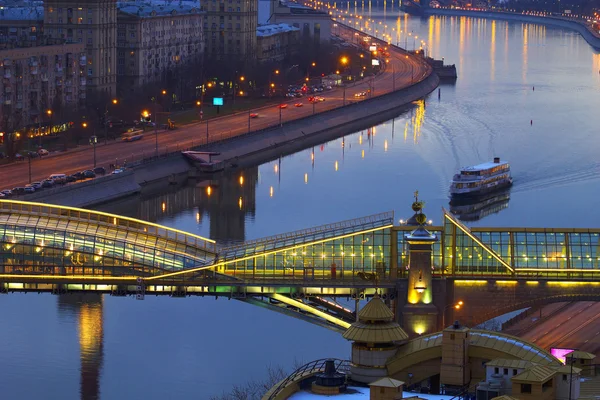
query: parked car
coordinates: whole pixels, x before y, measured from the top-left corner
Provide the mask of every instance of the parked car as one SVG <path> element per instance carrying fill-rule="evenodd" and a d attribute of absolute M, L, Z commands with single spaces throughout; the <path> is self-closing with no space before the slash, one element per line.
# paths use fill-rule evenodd
<path fill-rule="evenodd" d="M 100 166 L 93 169 L 93 172 L 96 174 L 104 175 L 106 174 L 106 170 L 105 168 Z"/>
<path fill-rule="evenodd" d="M 1 191 L 0 192 L 1 193 L 5 195 L 5 197 L 9 197 L 13 195 L 13 192 L 12 191 L 8 189 L 5 189 Z"/>
<path fill-rule="evenodd" d="M 26 186 L 32 187 L 36 190 L 38 190 L 42 188 L 42 183 L 40 182 L 34 182 L 28 185 L 25 186 L 28 187 Z"/>
<path fill-rule="evenodd" d="M 257 113 L 250 113 L 250 118 L 258 118 L 259 116 L 259 114 Z"/>
<path fill-rule="evenodd" d="M 27 186 L 23 188 L 23 193 L 26 194 L 30 194 L 35 192 L 37 190 L 33 187 L 31 186 Z"/>
<path fill-rule="evenodd" d="M 38 155 L 41 156 L 46 156 L 50 153 L 45 149 L 41 148 L 37 150 Z"/>
<path fill-rule="evenodd" d="M 96 174 L 91 170 L 85 170 L 87 171 L 83 171 L 84 178 L 95 178 Z"/>
<path fill-rule="evenodd" d="M 72 175 L 76 180 L 81 180 L 85 179 L 84 172 L 77 172 Z"/>
<path fill-rule="evenodd" d="M 126 170 L 122 168 L 118 168 L 116 169 L 111 173 L 114 174 L 119 174 L 124 172 Z"/>
<path fill-rule="evenodd" d="M 50 180 L 45 180 L 41 183 L 43 189 L 44 188 L 52 188 L 54 186 L 54 182 Z"/>
<path fill-rule="evenodd" d="M 12 189 L 12 192 L 17 195 L 21 195 L 25 193 L 25 188 L 23 187 L 16 187 Z"/>
<path fill-rule="evenodd" d="M 77 177 L 74 176 L 74 175 L 70 175 L 66 177 L 66 182 L 69 183 L 77 181 Z"/>
<path fill-rule="evenodd" d="M 39 156 L 40 155 L 36 152 L 28 152 L 27 154 L 29 158 L 38 158 Z"/>
<path fill-rule="evenodd" d="M 25 159 L 25 157 L 19 153 L 16 153 L 14 157 L 15 160 L 17 161 L 21 161 Z"/>
<path fill-rule="evenodd" d="M 302 107 L 303 105 L 303 103 L 295 103 L 295 107 Z"/>
<path fill-rule="evenodd" d="M 288 105 L 284 103 L 285 104 L 280 104 L 279 107 L 280 109 L 284 109 L 288 107 Z"/>

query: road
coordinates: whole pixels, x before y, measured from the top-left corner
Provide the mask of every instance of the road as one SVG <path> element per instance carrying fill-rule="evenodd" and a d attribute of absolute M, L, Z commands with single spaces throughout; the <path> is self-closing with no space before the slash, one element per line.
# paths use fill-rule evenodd
<path fill-rule="evenodd" d="M 95 145 L 97 165 L 107 167 L 111 164 L 120 165 L 156 155 L 156 140 L 159 154 L 177 151 L 239 135 L 276 125 L 342 106 L 351 102 L 362 101 L 366 98 L 354 98 L 355 93 L 371 90 L 371 96 L 378 96 L 408 86 L 424 77 L 426 69 L 418 58 L 406 55 L 400 48 L 389 47 L 390 56 L 383 72 L 374 77 L 367 78 L 355 84 L 320 93 L 326 100 L 315 104 L 310 104 L 305 97 L 286 101 L 287 108 L 281 109 L 277 106 L 269 106 L 232 115 L 183 126 L 173 131 L 159 130 L 157 136 L 152 129 L 147 132 L 141 141 L 125 143 L 117 141 Z M 90 146 L 31 160 L 31 181 L 38 181 L 57 173 L 71 174 L 93 167 L 94 151 Z M 0 166 L 0 190 L 9 189 L 29 183 L 29 171 L 28 160 Z M 339 25 L 335 32 L 348 42 L 358 43 L 361 38 L 357 32 Z M 257 118 L 250 118 L 250 113 L 259 113 Z M 303 103 L 303 107 L 295 107 L 295 103 Z"/>
<path fill-rule="evenodd" d="M 576 302 L 568 305 L 553 312 L 547 309 L 547 305 L 542 311 L 545 316 L 551 316 L 548 319 L 538 324 L 534 324 L 530 329 L 526 329 L 520 336 L 524 339 L 533 342 L 542 347 L 548 349 L 553 347 L 564 348 L 575 348 L 592 353 L 597 354 L 600 350 L 600 304 L 595 302 Z"/>

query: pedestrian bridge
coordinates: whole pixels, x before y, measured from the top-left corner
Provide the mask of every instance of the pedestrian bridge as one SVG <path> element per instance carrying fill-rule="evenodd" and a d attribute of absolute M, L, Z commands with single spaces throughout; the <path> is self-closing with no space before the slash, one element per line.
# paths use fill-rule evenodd
<path fill-rule="evenodd" d="M 156 224 L 112 214 L 68 207 L 0 199 L 0 292 L 24 291 L 45 292 L 91 291 L 118 294 L 134 294 L 141 299 L 147 294 L 226 296 L 319 320 L 342 327 L 353 320 L 353 311 L 327 298 L 345 297 L 357 299 L 371 296 L 378 291 L 389 299 L 406 297 L 401 283 L 406 281 L 409 264 L 408 246 L 403 235 L 416 228 L 395 221 L 393 212 L 389 212 L 249 241 L 224 248 L 209 239 Z M 471 308 L 465 308 L 466 320 L 477 321 L 481 313 L 475 311 L 477 302 L 489 312 L 490 306 L 476 297 L 494 290 L 508 296 L 504 304 L 497 295 L 494 304 L 506 311 L 513 305 L 552 297 L 579 294 L 587 299 L 594 297 L 600 277 L 599 229 L 515 228 L 468 228 L 444 209 L 442 225 L 426 227 L 440 239 L 433 245 L 432 259 L 434 284 L 443 286 L 438 308 L 458 297 L 473 301 Z M 447 289 L 448 282 L 452 282 L 453 290 Z"/>

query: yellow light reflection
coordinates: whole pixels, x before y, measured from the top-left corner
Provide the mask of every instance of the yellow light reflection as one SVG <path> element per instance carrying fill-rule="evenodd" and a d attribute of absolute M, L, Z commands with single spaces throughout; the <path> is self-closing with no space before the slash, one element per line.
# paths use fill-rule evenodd
<path fill-rule="evenodd" d="M 274 166 L 274 171 L 277 175 L 278 171 L 278 166 L 276 163 Z"/>
<path fill-rule="evenodd" d="M 388 143 L 387 138 L 384 142 L 384 152 L 387 152 L 388 148 Z"/>
<path fill-rule="evenodd" d="M 211 186 L 209 186 L 206 188 L 206 192 L 208 196 L 210 196 L 212 192 L 212 190 Z"/>
<path fill-rule="evenodd" d="M 270 197 L 273 197 L 274 191 L 274 189 L 272 185 L 269 190 L 269 193 Z"/>
<path fill-rule="evenodd" d="M 244 181 L 244 177 L 242 175 L 241 177 L 240 175 L 239 180 L 240 185 L 243 185 Z"/>
<path fill-rule="evenodd" d="M 166 203 L 164 202 L 162 202 L 161 206 L 162 212 L 165 212 L 166 208 Z"/>
<path fill-rule="evenodd" d="M 79 314 L 78 329 L 79 327 L 79 340 L 81 357 L 90 360 L 95 360 L 102 344 L 103 336 L 103 323 L 102 296 L 97 303 L 85 303 L 81 304 L 81 308 Z"/>
<path fill-rule="evenodd" d="M 308 182 L 308 175 L 306 172 L 304 175 L 304 183 L 307 184 Z"/>
<path fill-rule="evenodd" d="M 338 161 L 335 161 L 334 168 L 335 166 L 335 171 L 338 171 L 339 166 Z"/>
<path fill-rule="evenodd" d="M 243 203 L 242 197 L 239 197 L 238 203 L 240 211 L 241 209 L 242 211 Z"/>
<path fill-rule="evenodd" d="M 364 148 L 361 152 L 361 158 L 363 158 L 364 160 L 365 156 L 365 151 Z"/>

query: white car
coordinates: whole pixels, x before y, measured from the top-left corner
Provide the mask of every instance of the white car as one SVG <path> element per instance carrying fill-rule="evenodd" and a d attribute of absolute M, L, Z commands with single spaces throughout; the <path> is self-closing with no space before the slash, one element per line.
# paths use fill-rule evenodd
<path fill-rule="evenodd" d="M 45 149 L 38 149 L 38 151 L 37 152 L 39 156 L 46 156 L 50 153 Z"/>
<path fill-rule="evenodd" d="M 126 170 L 122 168 L 118 168 L 116 169 L 111 173 L 113 174 L 117 174 L 122 173 Z"/>

